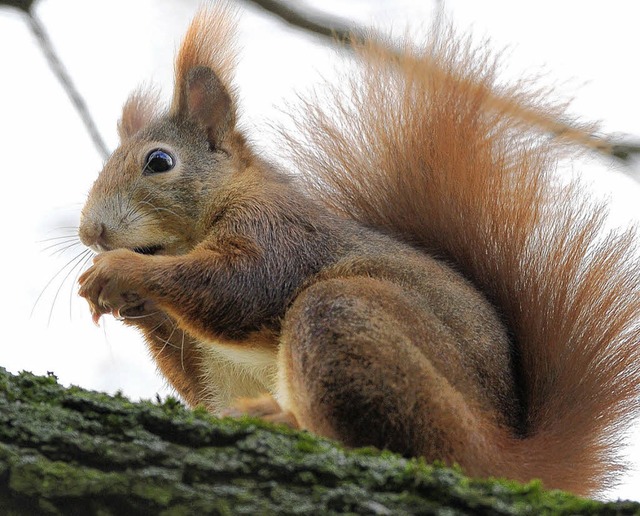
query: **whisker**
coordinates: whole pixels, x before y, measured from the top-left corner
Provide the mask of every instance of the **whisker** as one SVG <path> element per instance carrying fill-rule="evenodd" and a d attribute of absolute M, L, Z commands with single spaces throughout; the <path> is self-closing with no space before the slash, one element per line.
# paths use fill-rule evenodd
<path fill-rule="evenodd" d="M 179 218 L 180 216 L 179 214 L 172 210 L 168 208 L 164 207 L 158 207 L 152 204 L 151 202 L 147 201 L 140 201 L 139 204 L 142 204 L 150 206 L 153 210 L 158 212 L 163 211 L 165 211 Z"/>
<path fill-rule="evenodd" d="M 156 334 L 157 339 L 164 343 L 164 346 L 157 352 L 153 358 L 155 361 L 159 357 L 161 353 L 165 350 L 167 346 L 178 349 L 178 346 L 174 345 L 170 341 L 177 327 L 177 323 L 175 323 L 164 313 L 166 321 L 167 321 L 174 326 L 168 338 L 164 339 Z M 161 321 L 156 328 L 153 329 L 151 333 L 153 333 L 157 330 L 163 325 L 165 324 L 165 321 Z"/>
<path fill-rule="evenodd" d="M 38 304 L 45 293 L 57 277 L 58 278 L 69 266 L 71 268 L 66 277 L 84 260 L 85 260 L 93 253 L 90 249 L 86 249 L 65 263 L 46 284 L 34 302 L 30 315 L 32 318 Z M 53 302 L 55 303 L 55 297 Z"/>
<path fill-rule="evenodd" d="M 151 313 L 142 315 L 134 316 L 126 316 L 126 320 L 134 320 L 143 319 L 148 317 L 157 315 L 161 313 L 160 311 L 156 311 Z M 160 323 L 157 327 L 150 331 L 152 332 L 158 329 L 163 323 Z"/>
<path fill-rule="evenodd" d="M 72 234 L 56 236 L 57 237 L 51 237 L 37 241 L 37 243 L 43 243 L 52 241 L 56 240 L 69 239 L 78 239 L 78 237 L 77 233 L 72 233 Z"/>
<path fill-rule="evenodd" d="M 74 259 L 75 263 L 71 267 L 67 273 L 63 278 L 53 298 L 50 310 L 49 312 L 48 325 L 50 324 L 55 304 L 60 293 L 62 288 L 66 281 L 76 268 L 86 263 L 93 253 L 90 249 L 87 249 Z"/>
<path fill-rule="evenodd" d="M 181 351 L 181 364 L 182 370 L 186 372 L 185 366 L 184 363 L 184 358 L 185 338 L 185 334 L 184 330 L 182 330 L 182 334 Z M 177 328 L 177 324 L 176 322 L 176 326 Z"/>
<path fill-rule="evenodd" d="M 179 346 L 177 346 L 169 341 L 168 339 L 164 339 L 158 336 L 156 336 L 157 339 L 164 343 L 164 346 L 160 349 L 156 355 L 155 354 L 154 360 L 157 359 L 167 346 L 171 347 L 169 348 L 179 349 Z"/>
<path fill-rule="evenodd" d="M 131 220 L 131 217 L 139 211 L 138 206 L 139 202 L 134 205 L 135 204 L 130 204 L 127 211 L 124 216 L 125 221 L 126 220 L 130 220 L 132 222 L 136 222 L 134 221 L 138 219 Z M 145 202 L 151 197 L 152 193 L 148 192 L 145 197 L 141 202 Z"/>
<path fill-rule="evenodd" d="M 135 208 L 135 209 L 131 211 L 131 217 L 129 220 L 130 223 L 133 224 L 137 223 L 140 219 L 143 219 L 146 215 L 147 214 L 137 208 Z"/>
<path fill-rule="evenodd" d="M 174 322 L 171 319 L 167 317 L 169 321 L 174 324 L 171 332 L 167 340 L 171 340 L 175 332 L 178 327 L 177 323 L 173 323 Z M 172 346 L 178 349 L 178 346 L 174 345 Z"/>
<path fill-rule="evenodd" d="M 69 232 L 70 235 L 73 234 L 77 235 L 78 231 L 78 227 L 77 225 L 75 226 L 58 226 L 54 228 L 48 229 L 44 234 L 58 233 L 62 231 Z"/>
<path fill-rule="evenodd" d="M 150 330 L 150 334 L 152 334 L 160 328 L 160 327 L 165 323 L 161 322 L 159 324 L 154 327 L 154 328 Z"/>
<path fill-rule="evenodd" d="M 51 257 L 64 254 L 64 252 L 75 247 L 82 246 L 84 245 L 76 240 L 68 241 L 60 242 L 46 247 L 42 249 L 43 252 L 52 249 L 56 249 L 48 255 Z"/>
<path fill-rule="evenodd" d="M 154 362 L 157 361 L 158 358 L 162 353 L 169 343 L 163 339 L 159 337 L 156 338 L 162 342 L 164 342 L 164 346 L 157 352 L 153 358 Z"/>
<path fill-rule="evenodd" d="M 92 259 L 94 253 L 87 253 L 85 257 L 82 261 L 78 267 L 74 267 L 78 269 L 72 284 L 75 285 L 77 284 L 79 276 L 83 271 L 88 262 Z M 70 321 L 72 318 L 72 311 L 73 301 L 75 293 L 74 289 L 72 288 L 69 293 L 69 313 Z"/>

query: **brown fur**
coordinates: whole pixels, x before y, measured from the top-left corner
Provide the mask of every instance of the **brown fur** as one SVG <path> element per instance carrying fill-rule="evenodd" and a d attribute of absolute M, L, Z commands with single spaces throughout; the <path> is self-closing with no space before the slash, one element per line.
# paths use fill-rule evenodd
<path fill-rule="evenodd" d="M 495 468 L 502 474 L 519 478 L 538 474 L 550 485 L 560 485 L 581 492 L 589 492 L 608 480 L 613 465 L 612 450 L 620 428 L 637 413 L 640 371 L 637 318 L 640 300 L 637 284 L 638 264 L 634 249 L 635 232 L 600 236 L 605 214 L 602 207 L 587 201 L 576 184 L 558 188 L 551 179 L 555 154 L 568 152 L 560 142 L 549 142 L 522 112 L 496 102 L 494 65 L 488 55 L 473 52 L 446 32 L 435 32 L 426 49 L 400 57 L 374 42 L 359 48 L 360 73 L 347 79 L 353 94 L 345 97 L 343 88 L 334 96 L 331 110 L 307 103 L 297 124 L 307 140 L 292 139 L 290 146 L 312 192 L 333 192 L 321 197 L 330 208 L 364 223 L 389 230 L 401 238 L 451 261 L 489 297 L 509 326 L 516 345 L 526 417 L 526 440 L 510 442 L 509 449 L 519 457 Z M 560 116 L 559 108 L 541 105 L 541 100 L 521 90 L 509 90 L 513 103 L 517 101 L 541 120 Z"/>
<path fill-rule="evenodd" d="M 358 49 L 359 72 L 346 79 L 348 93 L 336 91 L 331 102 L 307 102 L 297 120 L 303 136 L 286 136 L 295 162 L 304 174 L 300 183 L 256 157 L 235 126 L 236 101 L 231 84 L 233 16 L 216 8 L 197 15 L 176 60 L 176 86 L 170 111 L 148 117 L 147 102 L 129 101 L 123 114 L 124 139 L 91 190 L 80 228 L 82 241 L 102 252 L 79 281 L 96 319 L 111 312 L 142 330 L 161 371 L 190 404 L 204 403 L 212 412 L 245 411 L 342 440 L 347 445 L 372 445 L 458 464 L 473 475 L 502 475 L 521 480 L 541 478 L 546 485 L 585 494 L 600 491 L 618 468 L 615 446 L 621 431 L 638 410 L 640 367 L 634 348 L 638 341 L 638 261 L 632 255 L 633 232 L 601 236 L 605 210 L 585 200 L 577 185 L 557 187 L 549 170 L 568 147 L 541 134 L 561 121 L 563 111 L 515 88 L 497 88 L 492 57 L 441 30 L 425 48 L 391 51 L 381 43 L 369 42 Z M 176 167 L 163 173 L 143 174 L 146 156 L 157 147 L 175 155 Z M 563 140 L 582 142 L 589 136 L 577 129 Z"/>
<path fill-rule="evenodd" d="M 175 86 L 171 109 L 173 113 L 179 111 L 184 95 L 189 73 L 196 67 L 205 67 L 213 71 L 222 82 L 230 94 L 234 95 L 231 80 L 235 67 L 236 55 L 235 41 L 237 28 L 236 15 L 225 2 L 220 2 L 208 8 L 203 8 L 198 16 L 194 18 L 183 40 L 175 62 Z"/>
<path fill-rule="evenodd" d="M 131 94 L 123 107 L 122 116 L 118 123 L 118 134 L 122 142 L 137 133 L 141 129 L 147 125 L 159 114 L 158 102 L 158 96 L 154 91 L 139 89 Z"/>
<path fill-rule="evenodd" d="M 158 311 L 139 315 L 129 313 L 125 322 L 141 330 L 147 341 L 150 355 L 158 365 L 160 371 L 170 384 L 175 386 L 187 403 L 194 405 L 200 402 L 206 389 L 199 380 L 204 375 L 192 338 L 167 316 Z"/>

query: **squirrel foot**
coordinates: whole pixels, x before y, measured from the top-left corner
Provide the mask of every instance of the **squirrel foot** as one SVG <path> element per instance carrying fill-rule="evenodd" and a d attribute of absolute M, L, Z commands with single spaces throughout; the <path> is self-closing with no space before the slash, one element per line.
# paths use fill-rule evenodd
<path fill-rule="evenodd" d="M 289 411 L 285 411 L 271 395 L 266 394 L 259 397 L 253 398 L 237 398 L 233 405 L 221 413 L 222 416 L 233 417 L 239 417 L 244 415 L 259 418 L 272 423 L 283 424 L 293 429 L 300 429 L 300 425 L 294 415 Z"/>

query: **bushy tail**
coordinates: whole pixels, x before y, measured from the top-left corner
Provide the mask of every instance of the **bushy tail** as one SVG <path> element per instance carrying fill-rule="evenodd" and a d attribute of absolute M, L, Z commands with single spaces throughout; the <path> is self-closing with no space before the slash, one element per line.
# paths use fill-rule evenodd
<path fill-rule="evenodd" d="M 567 185 L 552 175 L 558 158 L 571 150 L 571 143 L 583 144 L 591 139 L 587 132 L 555 130 L 566 126 L 565 107 L 544 103 L 545 91 L 532 92 L 522 84 L 511 87 L 498 85 L 495 60 L 483 49 L 478 50 L 446 30 L 436 30 L 425 47 L 390 50 L 390 46 L 372 42 L 356 47 L 356 64 L 339 88 L 304 104 L 296 121 L 297 134 L 288 136 L 294 157 L 310 190 L 332 209 L 369 225 L 390 231 L 409 242 L 456 264 L 495 304 L 512 330 L 522 373 L 523 400 L 527 416 L 525 437 L 515 437 L 495 465 L 495 474 L 520 479 L 541 478 L 546 485 L 585 494 L 602 490 L 620 465 L 616 453 L 622 433 L 640 406 L 640 326 L 640 268 L 634 248 L 635 232 L 604 233 L 605 208 L 586 199 L 575 183 Z"/>

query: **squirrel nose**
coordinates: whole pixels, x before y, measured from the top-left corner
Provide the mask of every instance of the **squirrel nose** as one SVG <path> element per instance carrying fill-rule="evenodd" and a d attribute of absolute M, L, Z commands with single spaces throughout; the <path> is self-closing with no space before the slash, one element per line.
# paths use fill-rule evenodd
<path fill-rule="evenodd" d="M 82 243 L 88 247 L 92 248 L 99 251 L 106 251 L 111 249 L 107 242 L 106 233 L 106 226 L 100 222 L 89 220 L 83 220 L 79 229 L 79 237 Z"/>

